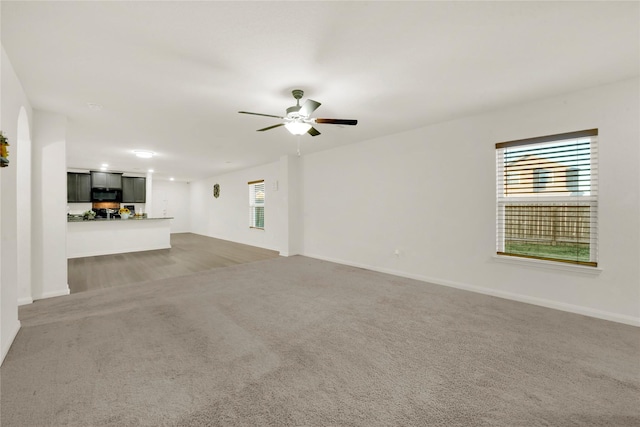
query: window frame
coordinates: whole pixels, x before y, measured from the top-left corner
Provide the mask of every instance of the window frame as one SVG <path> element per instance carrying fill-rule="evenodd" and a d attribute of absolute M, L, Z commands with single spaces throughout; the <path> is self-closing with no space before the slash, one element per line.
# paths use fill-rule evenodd
<path fill-rule="evenodd" d="M 581 131 L 506 142 L 496 144 L 496 255 L 555 263 L 594 268 L 598 266 L 598 170 L 597 144 L 598 140 L 598 128 Z M 505 211 L 512 206 L 522 209 L 527 207 L 538 208 L 542 213 L 548 208 L 550 213 L 554 208 L 574 209 L 575 215 L 580 215 L 584 211 L 588 212 L 589 248 L 589 261 L 581 260 L 577 253 L 575 259 L 565 259 L 539 253 L 535 255 L 510 252 L 505 248 L 507 239 L 507 220 L 510 219 Z M 565 190 L 546 193 L 546 187 L 556 179 L 557 172 L 551 171 L 544 188 L 536 188 L 535 172 L 536 168 L 532 168 L 532 186 L 530 191 L 519 195 L 509 191 L 509 172 L 504 156 L 508 149 L 516 147 L 522 150 L 527 146 L 531 146 L 532 150 L 545 149 L 542 144 L 575 140 L 576 148 L 581 144 L 578 140 L 589 138 L 589 195 L 583 195 L 584 191 L 575 191 L 575 170 L 573 166 L 566 168 L 572 171 L 571 179 L 567 172 L 564 180 Z M 550 221 L 555 225 L 552 215 L 536 213 L 534 218 L 539 221 Z M 581 246 L 580 237 L 575 237 L 575 247 Z M 565 214 L 561 218 L 571 218 L 571 214 Z M 576 154 L 575 161 L 579 161 Z"/>
<path fill-rule="evenodd" d="M 248 181 L 249 189 L 249 229 L 265 230 L 265 212 L 266 188 L 264 180 Z M 258 190 L 257 188 L 261 183 L 263 196 L 261 202 L 257 201 L 256 195 Z M 257 209 L 262 207 L 262 214 L 258 216 Z M 262 226 L 259 226 L 259 218 L 262 217 Z"/>

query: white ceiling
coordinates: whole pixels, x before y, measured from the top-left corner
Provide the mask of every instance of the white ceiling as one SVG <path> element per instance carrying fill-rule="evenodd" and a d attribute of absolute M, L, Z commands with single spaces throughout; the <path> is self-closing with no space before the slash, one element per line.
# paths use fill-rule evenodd
<path fill-rule="evenodd" d="M 255 130 L 279 122 L 275 119 L 237 114 L 241 110 L 280 115 L 294 103 L 290 90 L 300 87 L 307 97 L 323 103 L 313 117 L 359 119 L 358 126 L 316 125 L 322 136 L 301 136 L 303 154 L 413 129 L 430 124 L 637 76 L 640 72 L 639 2 L 206 2 L 21 2 L 1 1 L 2 43 L 34 108 L 60 113 L 68 116 L 67 167 L 96 170 L 105 161 L 113 170 L 144 173 L 149 167 L 155 169 L 157 177 L 189 181 L 274 161 L 286 154 L 295 154 L 298 139 L 282 127 L 262 133 Z M 133 149 L 147 149 L 158 153 L 152 160 L 134 158 Z M 102 104 L 102 111 L 89 110 L 87 103 Z"/>

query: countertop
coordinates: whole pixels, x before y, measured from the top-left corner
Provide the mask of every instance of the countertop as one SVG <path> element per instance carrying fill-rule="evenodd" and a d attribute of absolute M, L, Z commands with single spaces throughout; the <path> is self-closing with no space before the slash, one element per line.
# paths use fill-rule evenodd
<path fill-rule="evenodd" d="M 98 218 L 90 220 L 85 220 L 80 217 L 68 217 L 68 222 L 88 223 L 97 222 L 109 222 L 132 221 L 139 221 L 156 220 L 173 219 L 173 217 L 131 217 L 127 219 L 117 218 L 108 219 L 102 218 Z"/>

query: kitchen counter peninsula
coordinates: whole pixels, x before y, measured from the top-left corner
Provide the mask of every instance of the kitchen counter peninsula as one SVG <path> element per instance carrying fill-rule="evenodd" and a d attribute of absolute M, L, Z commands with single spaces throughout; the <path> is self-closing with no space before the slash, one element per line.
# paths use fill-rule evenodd
<path fill-rule="evenodd" d="M 82 222 L 86 223 L 97 222 L 106 222 L 129 221 L 137 221 L 158 220 L 173 219 L 173 217 L 130 217 L 126 219 L 118 218 L 113 218 L 109 219 L 103 218 L 95 218 L 90 220 L 86 220 L 81 217 L 68 217 L 68 222 Z"/>
<path fill-rule="evenodd" d="M 131 217 L 127 219 L 118 218 L 85 220 L 68 218 L 67 231 L 67 258 L 75 258 L 134 252 L 171 248 L 170 239 L 170 223 L 171 217 L 157 217 L 139 218 Z"/>

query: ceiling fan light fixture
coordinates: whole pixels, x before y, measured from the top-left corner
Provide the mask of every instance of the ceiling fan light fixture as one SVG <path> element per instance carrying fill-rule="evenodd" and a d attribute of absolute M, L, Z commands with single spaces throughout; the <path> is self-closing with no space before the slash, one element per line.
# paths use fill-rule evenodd
<path fill-rule="evenodd" d="M 308 123 L 292 121 L 292 122 L 285 123 L 285 127 L 291 134 L 296 135 L 302 135 L 308 132 L 311 128 L 312 126 Z"/>

